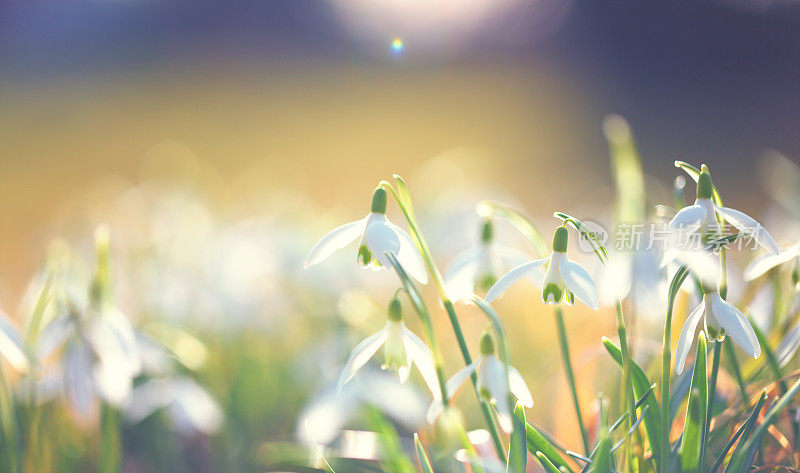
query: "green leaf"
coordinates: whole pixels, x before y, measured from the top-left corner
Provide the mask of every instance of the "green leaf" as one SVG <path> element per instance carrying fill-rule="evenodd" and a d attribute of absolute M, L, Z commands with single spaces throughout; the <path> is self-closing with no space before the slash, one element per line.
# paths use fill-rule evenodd
<path fill-rule="evenodd" d="M 400 198 L 402 199 L 403 203 L 409 214 L 413 217 L 414 215 L 414 211 L 412 201 L 406 184 L 402 177 L 397 174 L 393 174 L 393 177 L 397 183 L 397 186 Z"/>
<path fill-rule="evenodd" d="M 539 462 L 545 470 L 549 473 L 561 473 L 557 467 L 542 453 L 542 452 L 538 451 L 534 453 Z"/>
<path fill-rule="evenodd" d="M 507 469 L 507 473 L 525 473 L 527 465 L 527 454 L 526 445 L 527 447 L 526 422 L 524 408 L 518 401 L 514 409 L 513 416 L 513 424 L 514 430 L 510 437 L 510 442 Z"/>
<path fill-rule="evenodd" d="M 707 365 L 707 346 L 705 334 L 701 331 L 698 337 L 697 353 L 695 362 L 689 399 L 687 406 L 687 411 L 682 440 L 679 452 L 682 470 L 686 472 L 698 469 L 701 449 L 704 441 L 704 428 L 707 411 L 708 388 Z"/>
<path fill-rule="evenodd" d="M 540 453 L 545 456 L 548 460 L 559 468 L 565 468 L 569 473 L 573 471 L 569 464 L 567 463 L 553 444 L 540 432 L 531 424 L 526 421 L 526 438 L 528 451 L 534 454 Z"/>
<path fill-rule="evenodd" d="M 748 418 L 736 432 L 727 443 L 720 454 L 709 472 L 713 473 L 716 472 L 737 439 L 741 438 L 738 444 L 732 455 L 732 458 L 736 457 L 743 446 L 749 437 L 760 412 L 766 400 L 766 390 L 763 390 L 756 405 Z"/>
<path fill-rule="evenodd" d="M 788 405 L 794 396 L 800 392 L 800 380 L 797 380 L 786 393 L 782 395 L 766 414 L 762 423 L 756 429 L 740 451 L 738 446 L 726 469 L 726 473 L 746 473 L 750 470 L 750 466 L 754 457 L 767 430 L 776 420 L 778 416 Z"/>
<path fill-rule="evenodd" d="M 765 355 L 767 363 L 774 375 L 775 381 L 779 383 L 782 394 L 787 391 L 788 387 L 784 378 L 783 373 L 777 358 L 766 335 L 757 324 L 751 323 L 753 329 Z"/>
<path fill-rule="evenodd" d="M 581 235 L 584 238 L 592 244 L 593 250 L 600 261 L 604 265 L 608 262 L 608 252 L 604 245 L 597 235 L 587 226 L 580 220 L 563 212 L 554 212 L 554 217 L 559 219 L 575 228 Z"/>
<path fill-rule="evenodd" d="M 414 437 L 414 441 L 419 462 L 423 473 L 435 473 L 431 465 L 423 446 L 420 441 L 418 436 L 415 432 Z"/>
<path fill-rule="evenodd" d="M 603 122 L 603 128 L 608 144 L 616 182 L 617 195 L 616 218 L 617 222 L 628 222 L 632 223 L 644 221 L 646 200 L 645 193 L 645 182 L 640 159 L 629 125 L 625 120 L 617 116 L 607 116 Z"/>
<path fill-rule="evenodd" d="M 613 440 L 609 429 L 605 403 L 601 401 L 600 421 L 597 446 L 591 457 L 592 463 L 588 471 L 590 473 L 609 473 L 613 471 L 613 463 L 612 456 Z"/>
<path fill-rule="evenodd" d="M 660 458 L 661 444 L 660 440 L 661 430 L 662 415 L 660 407 L 654 396 L 650 395 L 645 400 L 643 405 L 647 407 L 647 411 L 644 415 L 643 421 L 648 440 L 653 451 L 653 456 L 656 461 Z M 630 362 L 631 378 L 635 397 L 641 399 L 652 389 L 652 385 L 648 379 L 644 371 L 632 358 Z M 603 337 L 602 341 L 609 354 L 618 366 L 622 369 L 622 355 L 621 351 L 610 339 Z"/>
<path fill-rule="evenodd" d="M 492 201 L 485 200 L 478 203 L 476 209 L 479 214 L 484 217 L 498 216 L 509 223 L 525 236 L 532 245 L 537 255 L 542 257 L 550 253 L 550 248 L 546 241 L 533 223 L 523 214 L 517 210 L 507 205 Z"/>

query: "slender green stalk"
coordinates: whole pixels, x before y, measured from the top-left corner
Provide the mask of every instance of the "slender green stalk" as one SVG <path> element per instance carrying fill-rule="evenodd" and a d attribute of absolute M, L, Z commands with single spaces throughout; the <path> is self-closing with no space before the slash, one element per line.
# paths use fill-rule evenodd
<path fill-rule="evenodd" d="M 660 473 L 668 473 L 670 470 L 670 440 L 669 442 L 670 428 L 669 403 L 670 397 L 671 353 L 671 337 L 672 319 L 675 299 L 681 285 L 685 280 L 689 273 L 686 267 L 682 266 L 676 273 L 671 283 L 665 320 L 662 353 L 662 376 L 661 389 L 662 421 L 661 450 Z"/>
<path fill-rule="evenodd" d="M 404 197 L 403 199 L 389 182 L 381 181 L 379 185 L 391 192 L 406 219 L 412 237 L 417 246 L 434 283 L 447 314 L 452 328 L 455 334 L 464 363 L 468 366 L 473 362 L 469 351 L 453 305 L 448 296 L 442 276 L 434 261 L 431 253 L 413 214 L 413 209 L 407 189 L 402 179 L 395 175 Z M 478 375 L 474 372 L 470 376 L 475 394 L 480 403 L 481 411 L 492 438 L 493 444 L 499 458 L 505 463 L 507 459 L 499 433 L 492 419 L 488 405 L 485 401 L 481 401 L 481 396 L 477 389 Z"/>
<path fill-rule="evenodd" d="M 630 429 L 636 417 L 636 410 L 631 377 L 630 372 L 630 355 L 628 346 L 627 333 L 621 302 L 617 301 L 615 305 L 617 328 L 620 341 L 620 348 L 622 356 L 623 366 L 622 387 L 623 385 L 623 402 L 627 407 L 629 413 L 626 424 Z M 626 470 L 630 471 L 633 466 L 633 460 L 632 449 L 630 443 L 626 443 L 627 460 L 626 465 Z"/>
<path fill-rule="evenodd" d="M 713 413 L 715 398 L 715 394 L 720 362 L 722 341 L 715 341 L 713 351 L 712 369 L 709 380 L 708 390 L 707 411 L 703 431 L 703 441 L 701 445 L 700 458 L 698 466 L 698 473 L 702 473 L 703 469 L 706 446 L 706 440 L 710 431 L 710 424 L 713 417 Z"/>
<path fill-rule="evenodd" d="M 118 473 L 121 469 L 121 422 L 119 410 L 104 402 L 101 408 L 100 431 L 100 446 L 98 471 L 101 473 Z"/>
<path fill-rule="evenodd" d="M 590 452 L 588 437 L 581 412 L 571 360 L 565 326 L 563 318 L 563 313 L 560 306 L 556 306 L 554 311 L 559 338 L 563 364 L 576 414 L 585 453 L 589 456 Z"/>
<path fill-rule="evenodd" d="M 19 471 L 19 451 L 20 445 L 18 435 L 18 429 L 12 393 L 1 366 L 0 369 L 0 424 L 2 424 L 2 450 L 5 455 L 7 464 L 8 471 L 13 472 Z"/>

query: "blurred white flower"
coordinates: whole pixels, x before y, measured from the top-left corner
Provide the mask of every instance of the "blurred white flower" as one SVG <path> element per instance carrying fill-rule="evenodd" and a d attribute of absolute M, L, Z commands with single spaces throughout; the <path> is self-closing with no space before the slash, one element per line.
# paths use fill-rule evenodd
<path fill-rule="evenodd" d="M 515 249 L 493 242 L 493 225 L 490 219 L 485 219 L 481 224 L 480 240 L 477 245 L 461 253 L 454 258 L 447 267 L 443 276 L 448 295 L 452 301 L 466 300 L 474 293 L 486 291 L 495 283 L 499 274 L 509 268 L 515 267 L 527 260 L 528 256 L 524 253 Z"/>
<path fill-rule="evenodd" d="M 421 339 L 411 332 L 403 323 L 400 302 L 397 298 L 393 298 L 387 311 L 388 321 L 384 328 L 364 340 L 354 348 L 341 374 L 338 384 L 338 390 L 342 391 L 345 385 L 369 360 L 378 350 L 381 346 L 385 346 L 385 363 L 382 368 L 397 371 L 401 383 L 405 383 L 408 379 L 412 363 L 416 365 L 434 398 L 440 398 L 441 394 L 432 354 L 430 350 Z"/>
<path fill-rule="evenodd" d="M 513 432 L 513 426 L 508 393 L 513 394 L 523 406 L 529 408 L 533 407 L 533 400 L 529 389 L 520 373 L 514 367 L 505 365 L 495 354 L 494 342 L 489 332 L 485 332 L 481 335 L 480 347 L 481 354 L 478 359 L 455 374 L 446 384 L 446 391 L 449 399 L 455 396 L 466 381 L 474 372 L 478 375 L 477 389 L 480 396 L 487 400 L 495 403 L 501 428 L 508 433 Z M 428 423 L 433 424 L 443 411 L 443 402 L 439 399 L 434 399 L 428 411 L 427 417 Z"/>
<path fill-rule="evenodd" d="M 776 254 L 767 254 L 755 259 L 746 266 L 744 272 L 744 281 L 751 281 L 761 276 L 771 269 L 793 260 L 800 263 L 800 241 L 793 245 L 780 251 Z"/>
<path fill-rule="evenodd" d="M 570 261 L 566 254 L 568 238 L 568 230 L 562 226 L 556 229 L 553 241 L 553 253 L 545 258 L 528 262 L 520 265 L 508 272 L 495 283 L 487 293 L 486 301 L 491 302 L 501 295 L 512 285 L 524 277 L 529 275 L 543 265 L 548 264 L 542 280 L 542 297 L 544 302 L 548 304 L 560 304 L 564 298 L 568 304 L 572 304 L 575 296 L 593 310 L 599 307 L 597 291 L 594 282 L 586 269 L 577 263 Z"/>
<path fill-rule="evenodd" d="M 367 405 L 377 408 L 393 420 L 410 430 L 416 430 L 425 420 L 426 401 L 411 385 L 398 383 L 396 378 L 374 371 L 366 370 L 361 376 L 346 385 L 340 392 L 338 386 L 330 385 L 321 392 L 309 405 L 299 417 L 298 434 L 301 440 L 307 443 L 329 444 L 362 406 Z"/>
<path fill-rule="evenodd" d="M 0 355 L 7 360 L 10 365 L 20 374 L 26 374 L 30 369 L 30 362 L 27 354 L 25 344 L 16 328 L 10 322 L 7 318 L 6 314 L 0 310 Z"/>
<path fill-rule="evenodd" d="M 427 283 L 427 273 L 420 255 L 413 241 L 408 233 L 388 220 L 385 215 L 387 200 L 386 191 L 379 187 L 374 191 L 371 211 L 367 216 L 359 220 L 345 224 L 333 230 L 321 238 L 312 248 L 309 252 L 304 263 L 305 268 L 318 264 L 337 250 L 360 238 L 357 260 L 361 266 L 377 270 L 390 265 L 385 253 L 390 252 L 395 254 L 398 260 L 405 270 L 422 284 Z"/>
<path fill-rule="evenodd" d="M 706 333 L 710 340 L 722 341 L 726 335 L 730 335 L 733 340 L 753 358 L 758 358 L 761 353 L 761 348 L 754 331 L 750 324 L 741 312 L 736 307 L 722 299 L 715 289 L 714 291 L 704 293 L 703 300 L 698 306 L 691 311 L 681 331 L 676 350 L 675 370 L 677 374 L 682 374 L 687 356 L 693 343 L 699 322 L 703 319 Z"/>
<path fill-rule="evenodd" d="M 149 380 L 135 388 L 132 393 L 129 402 L 124 406 L 123 413 L 126 419 L 133 423 L 137 423 L 159 410 L 165 409 L 169 419 L 177 430 L 184 433 L 195 431 L 207 434 L 213 434 L 219 429 L 223 421 L 223 414 L 217 403 L 210 394 L 190 378 L 180 376 L 174 378 Z"/>

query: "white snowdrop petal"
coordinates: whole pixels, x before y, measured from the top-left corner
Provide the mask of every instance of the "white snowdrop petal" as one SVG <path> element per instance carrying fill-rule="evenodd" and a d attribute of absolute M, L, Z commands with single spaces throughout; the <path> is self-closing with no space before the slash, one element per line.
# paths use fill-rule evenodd
<path fill-rule="evenodd" d="M 743 275 L 745 281 L 749 282 L 761 276 L 771 269 L 787 262 L 798 256 L 798 250 L 800 250 L 800 245 L 794 245 L 791 248 L 784 250 L 777 254 L 768 254 L 755 259 L 748 264 L 745 269 Z"/>
<path fill-rule="evenodd" d="M 366 364 L 369 359 L 373 356 L 386 340 L 388 332 L 388 323 L 383 329 L 367 338 L 358 344 L 353 350 L 340 376 L 337 389 L 340 393 L 343 387 L 355 374 L 358 370 Z"/>
<path fill-rule="evenodd" d="M 599 309 L 597 291 L 594 282 L 586 269 L 577 263 L 570 261 L 565 255 L 560 258 L 559 265 L 559 269 L 560 275 L 567 289 L 574 294 L 574 296 L 583 302 L 589 307 L 593 309 Z"/>
<path fill-rule="evenodd" d="M 781 342 L 775 351 L 775 354 L 781 367 L 785 366 L 788 362 L 792 360 L 800 347 L 800 323 L 797 323 L 789 332 Z"/>
<path fill-rule="evenodd" d="M 681 331 L 678 341 L 675 354 L 675 370 L 679 376 L 683 371 L 686 359 L 694 340 L 696 331 L 705 309 L 705 305 L 702 301 L 689 315 Z"/>
<path fill-rule="evenodd" d="M 312 247 L 307 256 L 304 263 L 305 268 L 315 265 L 327 258 L 335 251 L 349 244 L 354 241 L 363 233 L 368 217 L 363 218 L 363 219 L 345 224 L 336 228 L 324 236 Z"/>
<path fill-rule="evenodd" d="M 446 384 L 446 391 L 449 399 L 450 398 L 454 397 L 458 390 L 464 383 L 475 371 L 482 359 L 480 356 L 477 360 L 463 368 L 451 377 Z"/>
<path fill-rule="evenodd" d="M 413 362 L 415 363 L 434 398 L 441 397 L 441 390 L 439 384 L 432 353 L 423 341 L 407 328 L 404 328 L 404 339 L 406 351 Z"/>
<path fill-rule="evenodd" d="M 508 388 L 505 365 L 494 355 L 485 356 L 485 364 L 480 374 L 483 385 L 489 392 L 492 398 L 495 400 L 498 413 L 498 420 L 500 425 L 504 432 L 509 433 L 513 431 L 513 426 L 508 401 Z"/>
<path fill-rule="evenodd" d="M 751 217 L 737 210 L 731 208 L 715 206 L 715 209 L 731 224 L 742 232 L 756 239 L 758 244 L 775 254 L 778 254 L 780 250 L 772 237 L 763 226 Z"/>
<path fill-rule="evenodd" d="M 65 392 L 67 398 L 70 406 L 76 414 L 85 417 L 89 415 L 93 405 L 91 367 L 91 356 L 86 346 L 81 342 L 74 342 L 67 349 L 63 362 L 63 380 Z"/>
<path fill-rule="evenodd" d="M 533 399 L 529 389 L 524 379 L 516 368 L 509 366 L 508 369 L 510 391 L 511 391 L 524 407 L 529 408 L 533 407 Z"/>
<path fill-rule="evenodd" d="M 712 294 L 713 298 L 711 304 L 711 309 L 715 318 L 733 340 L 753 358 L 758 358 L 761 353 L 761 348 L 753 328 L 741 312 L 733 305 L 725 301 L 717 294 Z"/>
<path fill-rule="evenodd" d="M 443 403 L 441 399 L 434 399 L 431 403 L 427 412 L 426 417 L 427 422 L 431 425 L 433 425 L 438 417 L 440 416 L 443 411 Z"/>
<path fill-rule="evenodd" d="M 611 304 L 624 298 L 630 293 L 632 285 L 631 280 L 634 272 L 633 255 L 631 252 L 615 252 L 610 255 L 608 263 L 599 280 L 599 295 L 600 301 L 604 304 Z"/>
<path fill-rule="evenodd" d="M 0 316 L 0 352 L 17 372 L 24 374 L 29 370 L 30 364 L 24 348 L 24 343 L 17 331 L 5 318 L 2 313 Z"/>
<path fill-rule="evenodd" d="M 689 269 L 690 272 L 707 285 L 714 286 L 721 272 L 720 262 L 719 257 L 710 252 L 703 249 L 687 249 L 679 253 L 678 257 L 678 261 Z"/>
<path fill-rule="evenodd" d="M 426 284 L 428 280 L 427 270 L 420 254 L 410 235 L 403 229 L 392 223 L 387 220 L 386 225 L 394 231 L 399 239 L 400 245 L 397 255 L 397 259 L 405 270 L 414 278 L 422 284 Z"/>
<path fill-rule="evenodd" d="M 392 267 L 385 254 L 388 252 L 394 253 L 399 259 L 400 243 L 399 234 L 388 225 L 385 216 L 381 215 L 373 215 L 369 220 L 366 226 L 364 237 L 367 245 L 375 258 L 385 267 Z M 407 271 L 409 269 L 404 267 Z"/>
<path fill-rule="evenodd" d="M 485 300 L 490 303 L 496 299 L 506 291 L 512 285 L 527 275 L 536 268 L 544 264 L 548 261 L 549 257 L 538 260 L 528 262 L 520 265 L 510 271 L 498 279 L 498 281 L 491 287 L 487 293 Z"/>
<path fill-rule="evenodd" d="M 681 228 L 699 224 L 704 221 L 707 215 L 707 211 L 704 206 L 696 203 L 696 204 L 685 207 L 679 211 L 677 213 L 669 223 L 669 227 L 673 229 L 681 229 Z"/>
<path fill-rule="evenodd" d="M 476 247 L 461 253 L 454 258 L 445 270 L 443 277 L 448 296 L 453 301 L 464 300 L 472 295 L 482 252 L 480 247 Z"/>

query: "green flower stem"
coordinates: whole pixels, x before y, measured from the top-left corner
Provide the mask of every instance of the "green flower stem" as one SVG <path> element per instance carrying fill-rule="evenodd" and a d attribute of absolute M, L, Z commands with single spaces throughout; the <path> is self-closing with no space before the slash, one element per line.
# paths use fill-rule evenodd
<path fill-rule="evenodd" d="M 670 428 L 669 403 L 670 399 L 671 351 L 671 332 L 674 303 L 680 287 L 688 275 L 688 269 L 683 265 L 676 273 L 672 281 L 668 298 L 667 313 L 665 319 L 662 354 L 662 371 L 661 394 L 662 416 L 661 455 L 659 473 L 666 473 L 670 471 L 670 440 L 669 442 Z"/>
<path fill-rule="evenodd" d="M 118 473 L 121 469 L 121 426 L 120 411 L 104 402 L 101 408 L 100 431 L 100 446 L 98 471 L 101 473 Z"/>
<path fill-rule="evenodd" d="M 621 302 L 617 301 L 615 305 L 617 328 L 620 341 L 620 348 L 622 356 L 623 366 L 622 387 L 623 385 L 623 403 L 627 404 L 628 413 L 628 417 L 626 421 L 626 426 L 630 429 L 634 421 L 637 417 L 631 377 L 630 372 L 630 356 L 627 339 L 627 331 L 622 308 Z M 626 470 L 631 471 L 633 459 L 630 443 L 626 443 L 626 448 L 628 460 L 626 463 Z"/>
<path fill-rule="evenodd" d="M 6 462 L 6 466 L 10 472 L 15 472 L 19 471 L 19 451 L 20 445 L 18 435 L 18 429 L 13 398 L 11 390 L 4 373 L 0 366 L 0 422 L 2 425 L 2 452 L 5 457 Z"/>
<path fill-rule="evenodd" d="M 447 294 L 442 276 L 435 263 L 431 253 L 414 217 L 411 202 L 401 198 L 390 183 L 386 181 L 382 181 L 378 184 L 391 192 L 407 221 L 411 235 L 418 248 L 428 270 L 432 278 L 449 319 L 452 328 L 455 334 L 464 363 L 469 366 L 473 361 L 470 354 L 459 322 L 452 303 Z M 474 392 L 480 403 L 482 413 L 492 438 L 493 444 L 499 458 L 504 464 L 507 458 L 497 429 L 492 419 L 488 404 L 484 401 L 480 401 L 481 397 L 477 387 L 477 374 L 473 371 L 471 378 Z M 401 185 L 404 196 L 408 196 L 405 184 L 398 176 L 394 176 Z"/>
<path fill-rule="evenodd" d="M 704 425 L 703 434 L 704 441 L 701 443 L 700 458 L 698 465 L 698 473 L 702 473 L 703 469 L 705 452 L 705 446 L 710 430 L 710 424 L 713 417 L 713 413 L 717 380 L 720 362 L 722 341 L 715 341 L 713 351 L 712 371 L 709 379 L 708 390 L 707 413 Z"/>
<path fill-rule="evenodd" d="M 446 386 L 446 379 L 444 374 L 442 357 L 440 348 L 435 334 L 430 316 L 426 306 L 418 290 L 402 267 L 394 254 L 387 252 L 387 257 L 397 273 L 423 325 L 434 359 L 435 369 L 439 385 L 443 405 L 447 406 L 449 402 Z"/>
<path fill-rule="evenodd" d="M 560 306 L 556 306 L 554 310 L 564 368 L 575 410 L 584 448 L 585 453 L 588 457 L 590 451 L 588 438 L 581 412 L 580 405 L 578 398 L 573 370 L 569 352 L 568 342 L 563 317 L 563 313 Z"/>

